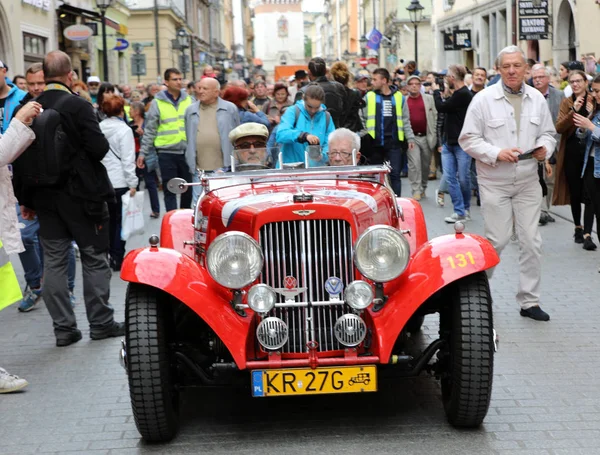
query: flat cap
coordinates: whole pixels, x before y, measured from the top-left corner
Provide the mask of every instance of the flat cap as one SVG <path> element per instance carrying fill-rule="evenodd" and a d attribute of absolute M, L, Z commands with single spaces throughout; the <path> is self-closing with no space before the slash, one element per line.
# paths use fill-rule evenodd
<path fill-rule="evenodd" d="M 268 130 L 266 126 L 258 123 L 249 122 L 240 125 L 232 130 L 229 134 L 229 141 L 233 144 L 239 139 L 244 137 L 253 136 L 260 136 L 268 138 L 269 134 Z"/>
<path fill-rule="evenodd" d="M 409 82 L 414 79 L 419 80 L 417 81 L 421 82 L 421 80 L 419 76 L 415 75 L 410 75 L 412 76 L 409 76 L 406 80 L 407 85 L 408 83 Z"/>

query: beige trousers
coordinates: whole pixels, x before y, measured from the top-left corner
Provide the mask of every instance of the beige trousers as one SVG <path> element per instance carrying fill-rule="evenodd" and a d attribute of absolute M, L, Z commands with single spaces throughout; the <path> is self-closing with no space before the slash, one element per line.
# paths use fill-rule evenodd
<path fill-rule="evenodd" d="M 499 184 L 483 179 L 479 179 L 479 185 L 482 211 L 484 220 L 485 235 L 492 244 L 499 255 L 509 242 L 513 231 L 513 222 L 519 244 L 519 265 L 520 271 L 518 292 L 515 298 L 523 310 L 533 306 L 539 305 L 540 296 L 542 240 L 538 224 L 541 210 L 542 190 L 537 178 L 529 182 L 518 184 Z M 491 278 L 493 270 L 489 270 L 487 275 Z"/>
<path fill-rule="evenodd" d="M 427 187 L 431 157 L 431 150 L 428 144 L 426 136 L 415 136 L 415 146 L 413 150 L 407 150 L 408 162 L 408 178 L 411 185 L 412 193 L 424 193 Z"/>

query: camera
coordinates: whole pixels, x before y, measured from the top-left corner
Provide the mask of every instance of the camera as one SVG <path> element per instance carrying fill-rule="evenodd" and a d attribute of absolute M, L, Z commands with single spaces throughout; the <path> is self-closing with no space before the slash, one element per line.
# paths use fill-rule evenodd
<path fill-rule="evenodd" d="M 437 76 L 435 80 L 436 83 L 439 87 L 440 91 L 444 91 L 445 90 L 444 83 L 444 77 L 441 77 Z"/>

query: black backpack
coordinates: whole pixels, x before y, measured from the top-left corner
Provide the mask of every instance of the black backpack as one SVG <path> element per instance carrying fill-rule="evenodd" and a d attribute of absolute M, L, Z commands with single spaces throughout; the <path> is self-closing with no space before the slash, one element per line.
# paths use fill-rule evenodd
<path fill-rule="evenodd" d="M 30 187 L 58 187 L 66 184 L 72 169 L 72 164 L 75 152 L 64 126 L 65 122 L 61 113 L 56 109 L 60 107 L 61 100 L 56 107 L 45 109 L 32 123 L 31 128 L 35 134 L 35 140 L 15 163 L 18 168 L 24 185 Z"/>

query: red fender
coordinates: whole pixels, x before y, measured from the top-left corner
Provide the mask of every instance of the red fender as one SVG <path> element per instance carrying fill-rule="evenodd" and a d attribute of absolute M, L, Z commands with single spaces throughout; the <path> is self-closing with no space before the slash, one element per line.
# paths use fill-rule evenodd
<path fill-rule="evenodd" d="M 192 223 L 193 211 L 190 209 L 184 209 L 182 210 L 175 210 L 167 212 L 163 218 L 162 222 L 160 239 L 162 247 L 174 249 L 193 258 L 194 255 L 193 246 L 184 244 L 185 241 L 194 241 L 194 227 Z"/>
<path fill-rule="evenodd" d="M 466 276 L 492 268 L 499 263 L 499 258 L 495 250 L 489 242 L 481 236 L 470 234 L 457 234 L 438 237 L 422 245 L 411 260 L 409 266 L 400 279 L 385 286 L 385 294 L 390 297 L 380 312 L 371 313 L 380 350 L 379 355 L 382 363 L 388 363 L 396 339 L 407 322 L 419 307 L 437 291 Z"/>
<path fill-rule="evenodd" d="M 417 251 L 418 248 L 428 240 L 426 223 L 422 208 L 417 200 L 405 198 L 397 198 L 398 204 L 402 211 L 405 221 L 399 220 L 400 229 L 409 229 L 411 233 L 404 235 L 409 242 L 411 254 Z"/>
<path fill-rule="evenodd" d="M 203 321 L 207 323 L 228 349 L 240 370 L 246 367 L 246 344 L 252 318 L 239 316 L 232 308 L 229 302 L 231 295 L 228 291 L 221 287 L 210 277 L 209 273 L 192 259 L 186 255 L 174 250 L 165 248 L 146 248 L 132 251 L 126 256 L 121 269 L 121 279 L 128 282 L 144 284 L 162 290 L 178 299 L 194 311 Z"/>

